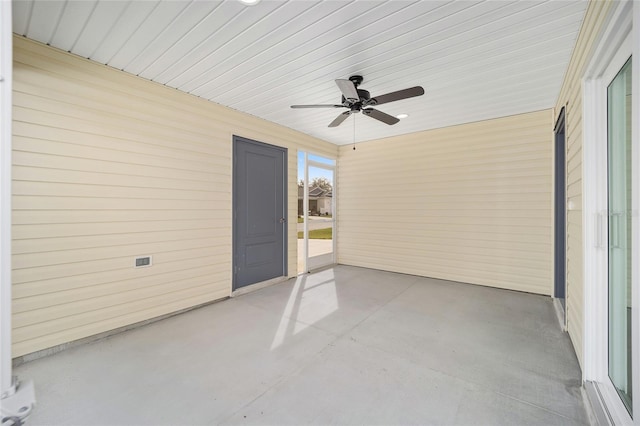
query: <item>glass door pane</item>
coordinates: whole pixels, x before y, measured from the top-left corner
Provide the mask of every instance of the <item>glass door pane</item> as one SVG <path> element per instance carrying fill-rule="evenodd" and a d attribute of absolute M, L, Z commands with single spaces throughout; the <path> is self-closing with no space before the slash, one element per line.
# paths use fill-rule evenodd
<path fill-rule="evenodd" d="M 631 184 L 631 59 L 623 67 L 608 87 L 608 256 L 608 369 L 610 378 L 630 414 L 632 413 L 632 379 L 631 334 L 632 330 L 631 315 L 632 304 L 631 293 L 631 269 L 632 265 L 631 228 Z"/>
<path fill-rule="evenodd" d="M 313 166 L 309 165 L 308 168 L 308 244 L 308 249 L 307 268 L 311 270 L 334 263 L 333 249 L 334 223 L 334 208 L 333 191 L 334 173 L 333 169 Z"/>

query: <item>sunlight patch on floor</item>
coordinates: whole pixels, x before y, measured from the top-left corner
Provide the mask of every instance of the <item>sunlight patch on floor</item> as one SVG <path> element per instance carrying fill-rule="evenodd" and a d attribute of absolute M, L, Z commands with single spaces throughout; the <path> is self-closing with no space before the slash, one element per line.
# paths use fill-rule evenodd
<path fill-rule="evenodd" d="M 339 309 L 335 280 L 332 270 L 329 275 L 324 274 L 299 276 L 294 284 L 283 312 L 271 346 L 271 351 L 282 345 L 288 335 L 295 335 L 330 315 Z M 322 277 L 321 281 L 316 279 Z"/>

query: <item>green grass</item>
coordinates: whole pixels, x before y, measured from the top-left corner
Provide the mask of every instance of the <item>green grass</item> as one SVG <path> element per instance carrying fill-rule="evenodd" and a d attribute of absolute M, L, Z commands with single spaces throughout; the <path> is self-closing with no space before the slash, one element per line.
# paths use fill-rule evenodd
<path fill-rule="evenodd" d="M 332 239 L 332 228 L 327 228 L 323 229 L 313 230 L 309 231 L 309 238 L 312 239 Z M 298 232 L 298 239 L 302 239 L 303 237 L 303 232 L 301 231 L 302 232 Z"/>

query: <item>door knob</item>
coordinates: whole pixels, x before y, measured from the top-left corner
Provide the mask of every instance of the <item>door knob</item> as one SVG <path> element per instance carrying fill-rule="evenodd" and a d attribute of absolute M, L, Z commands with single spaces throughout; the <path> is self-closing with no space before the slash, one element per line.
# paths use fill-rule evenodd
<path fill-rule="evenodd" d="M 282 218 L 279 219 L 280 224 L 281 223 L 285 223 L 286 221 L 286 219 L 282 217 Z"/>

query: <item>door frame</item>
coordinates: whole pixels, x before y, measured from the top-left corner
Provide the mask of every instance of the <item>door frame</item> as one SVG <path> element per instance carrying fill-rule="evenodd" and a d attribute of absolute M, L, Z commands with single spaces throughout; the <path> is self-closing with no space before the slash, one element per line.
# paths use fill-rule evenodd
<path fill-rule="evenodd" d="M 289 223 L 288 212 L 289 214 L 288 201 L 288 148 L 258 141 L 245 137 L 236 135 L 232 135 L 232 272 L 232 293 L 236 292 L 241 289 L 243 289 L 263 283 L 270 283 L 275 280 L 280 280 L 288 276 L 288 245 Z M 236 277 L 237 259 L 236 255 L 237 235 L 236 188 L 237 184 L 236 179 L 237 149 L 237 141 L 279 150 L 283 153 L 283 216 L 285 220 L 285 225 L 283 228 L 283 245 L 282 276 L 267 280 L 239 287 L 237 286 Z"/>
<path fill-rule="evenodd" d="M 566 326 L 566 247 L 566 220 L 567 216 L 566 205 L 566 118 L 566 107 L 563 106 L 558 116 L 554 129 L 554 199 L 554 279 L 554 298 L 560 298 L 558 294 L 562 293 L 563 322 Z"/>
<path fill-rule="evenodd" d="M 0 74 L 2 78 L 0 85 L 0 318 L 0 399 L 4 399 L 14 394 L 16 389 L 13 377 L 11 350 L 12 346 L 12 270 L 11 266 L 12 252 L 12 103 L 13 63 L 12 2 L 1 2 L 0 7 Z"/>
<path fill-rule="evenodd" d="M 632 43 L 632 33 L 637 40 L 638 33 L 633 24 L 633 19 L 638 23 L 640 15 L 633 1 L 613 3 L 583 78 L 583 225 L 582 229 L 583 245 L 584 312 L 583 347 L 583 379 L 587 382 L 592 382 L 607 413 L 614 424 L 640 424 L 640 380 L 634 380 L 633 384 L 635 423 L 625 408 L 608 375 L 608 286 L 602 284 L 608 282 L 607 220 L 608 216 L 607 153 L 607 87 L 631 55 L 633 55 L 633 71 L 638 76 L 638 42 Z M 638 333 L 640 323 L 638 319 L 639 281 L 637 262 L 634 262 L 632 273 L 632 344 L 633 370 L 638 369 Z M 638 139 L 638 114 L 634 112 L 632 116 L 632 142 L 633 148 L 632 161 L 633 181 L 638 183 L 638 171 L 640 167 Z M 632 223 L 633 243 L 633 258 L 637 259 L 640 254 L 638 247 L 639 238 L 638 215 L 635 214 Z M 633 208 L 637 213 L 640 196 L 640 184 L 632 189 Z M 633 110 L 637 111 L 639 79 L 633 78 Z"/>
<path fill-rule="evenodd" d="M 303 199 L 303 271 L 298 271 L 298 274 L 309 273 L 309 240 L 308 236 L 309 230 L 308 226 L 309 222 L 308 216 L 309 206 L 309 166 L 333 171 L 332 198 L 332 263 L 317 268 L 322 268 L 337 263 L 337 174 L 337 159 L 305 150 L 300 150 L 303 154 L 303 182 L 304 186 Z M 309 158 L 309 156 L 321 157 L 336 162 L 333 165 L 319 162 Z"/>

